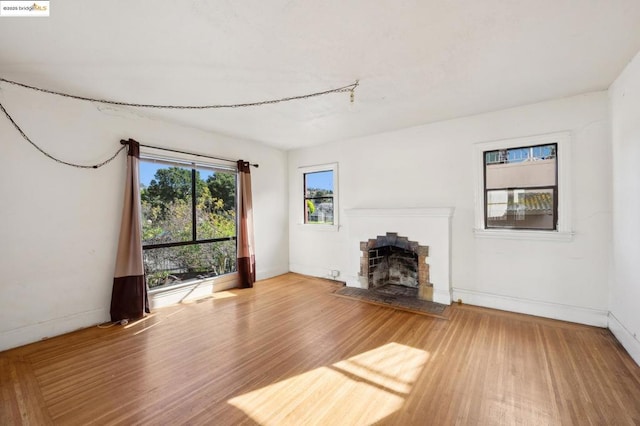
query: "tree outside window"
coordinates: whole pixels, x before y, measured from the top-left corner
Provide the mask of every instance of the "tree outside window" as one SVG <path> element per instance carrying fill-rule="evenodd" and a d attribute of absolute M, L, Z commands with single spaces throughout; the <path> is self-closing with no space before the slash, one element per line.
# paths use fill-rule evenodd
<path fill-rule="evenodd" d="M 211 166 L 179 163 L 142 158 L 140 167 L 143 254 L 147 281 L 150 288 L 178 284 L 190 279 L 211 277 L 236 271 L 236 171 Z"/>

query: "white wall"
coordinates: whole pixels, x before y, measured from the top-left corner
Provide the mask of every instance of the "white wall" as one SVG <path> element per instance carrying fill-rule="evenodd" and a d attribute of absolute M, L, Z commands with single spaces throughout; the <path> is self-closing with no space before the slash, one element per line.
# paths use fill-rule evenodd
<path fill-rule="evenodd" d="M 122 205 L 125 158 L 124 152 L 112 163 L 98 170 L 82 170 L 60 165 L 46 158 L 23 139 L 2 115 L 0 124 L 0 350 L 20 345 L 108 320 L 118 231 Z M 252 169 L 257 273 L 259 279 L 288 272 L 287 170 L 285 153 L 256 143 L 228 138 L 139 116 L 137 112 L 119 112 L 108 108 L 103 113 L 93 104 L 35 93 L 4 85 L 0 91 L 0 100 L 31 139 L 53 155 L 72 162 L 95 163 L 107 158 L 120 146 L 120 139 L 132 138 L 144 143 L 257 162 L 261 167 Z"/>
<path fill-rule="evenodd" d="M 299 184 L 295 179 L 297 167 L 334 162 L 339 162 L 340 211 L 357 208 L 455 207 L 452 225 L 452 285 L 454 299 L 460 298 L 465 302 L 602 326 L 606 326 L 608 263 L 610 248 L 611 216 L 610 207 L 611 163 L 607 92 L 597 92 L 578 96 L 437 123 L 289 152 L 290 270 L 297 272 L 326 277 L 331 269 L 339 269 L 343 275 L 350 275 L 346 244 L 348 232 L 343 226 L 336 232 L 322 232 L 301 226 L 301 206 Z M 571 209 L 575 235 L 571 242 L 489 239 L 474 237 L 474 182 L 473 143 L 549 133 L 559 131 L 571 131 L 573 152 Z"/>
<path fill-rule="evenodd" d="M 640 52 L 627 67 L 610 88 L 609 93 L 611 102 L 613 170 L 613 247 L 612 278 L 610 288 L 610 318 L 609 327 L 639 365 L 640 362 L 640 203 Z"/>

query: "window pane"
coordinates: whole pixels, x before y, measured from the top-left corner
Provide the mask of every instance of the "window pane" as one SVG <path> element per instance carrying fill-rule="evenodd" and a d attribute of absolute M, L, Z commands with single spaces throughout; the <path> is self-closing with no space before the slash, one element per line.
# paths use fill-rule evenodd
<path fill-rule="evenodd" d="M 534 189 L 523 189 L 492 190 L 486 191 L 487 207 L 487 228 L 534 229 L 555 230 L 554 217 L 554 188 Z"/>
<path fill-rule="evenodd" d="M 154 288 L 178 284 L 186 280 L 205 278 L 230 273 L 236 271 L 236 242 L 232 240 L 210 243 L 195 244 L 191 245 L 144 250 L 144 263 L 147 282 L 150 288 Z"/>
<path fill-rule="evenodd" d="M 309 173 L 305 173 L 305 192 L 309 198 L 310 196 L 309 191 L 316 193 L 322 190 L 323 194 L 321 195 L 333 194 L 333 172 L 330 170 L 324 171 Z"/>
<path fill-rule="evenodd" d="M 500 162 L 501 163 L 517 163 L 525 161 L 534 161 L 552 159 L 556 157 L 557 148 L 557 144 L 547 144 L 545 145 L 541 145 L 526 147 L 521 147 L 489 151 L 485 152 L 485 161 L 487 164 Z"/>
<path fill-rule="evenodd" d="M 152 244 L 188 241 L 192 239 L 191 186 L 191 168 L 165 165 L 141 161 L 140 166 L 141 205 L 142 211 L 143 244 Z"/>
<path fill-rule="evenodd" d="M 205 169 L 200 169 L 197 173 L 197 179 L 196 190 L 197 194 L 196 215 L 196 231 L 198 240 L 232 236 L 236 236 L 236 173 L 231 171 L 225 171 Z"/>
<path fill-rule="evenodd" d="M 333 224 L 334 210 L 333 197 L 316 197 L 318 198 L 306 199 L 306 222 L 313 224 Z"/>
<path fill-rule="evenodd" d="M 145 273 L 150 287 L 170 286 L 192 279 L 200 279 L 236 271 L 236 240 L 200 244 L 197 240 L 228 237 L 236 237 L 236 172 L 205 165 L 179 163 L 151 158 L 147 161 L 141 160 L 140 167 L 143 245 L 164 244 L 170 247 L 143 248 Z M 195 201 L 192 193 L 195 185 Z"/>
<path fill-rule="evenodd" d="M 492 151 L 488 152 L 485 152 L 485 163 L 487 164 L 498 163 L 499 161 L 499 155 L 498 151 Z"/>
<path fill-rule="evenodd" d="M 485 189 L 521 188 L 555 186 L 557 181 L 556 144 L 549 144 L 529 147 L 507 149 L 485 152 Z"/>
<path fill-rule="evenodd" d="M 334 201 L 333 197 L 334 191 L 334 179 L 332 170 L 323 171 L 308 173 L 304 173 L 305 209 L 305 223 L 316 224 L 334 224 Z"/>

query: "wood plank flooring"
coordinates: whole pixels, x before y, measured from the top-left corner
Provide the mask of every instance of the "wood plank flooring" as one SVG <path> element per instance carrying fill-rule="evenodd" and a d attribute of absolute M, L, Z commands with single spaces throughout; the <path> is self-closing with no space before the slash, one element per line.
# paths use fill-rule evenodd
<path fill-rule="evenodd" d="M 449 307 L 448 320 L 423 316 L 336 297 L 331 294 L 340 284 L 293 274 L 288 274 L 258 283 L 254 289 L 228 291 L 194 303 L 157 310 L 143 321 L 105 329 L 91 328 L 0 353 L 0 425 L 164 424 L 263 425 L 362 425 L 371 424 L 424 425 L 640 425 L 640 370 L 608 330 L 462 305 Z"/>

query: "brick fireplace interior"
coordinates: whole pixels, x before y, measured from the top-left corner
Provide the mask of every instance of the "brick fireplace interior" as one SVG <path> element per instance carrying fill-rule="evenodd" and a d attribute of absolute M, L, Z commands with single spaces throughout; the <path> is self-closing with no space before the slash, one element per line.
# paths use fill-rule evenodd
<path fill-rule="evenodd" d="M 398 236 L 397 233 L 388 232 L 383 236 L 379 236 L 364 242 L 360 242 L 361 258 L 360 273 L 361 277 L 367 277 L 368 287 L 370 291 L 415 297 L 425 300 L 433 301 L 433 287 L 429 281 L 429 265 L 425 262 L 428 255 L 428 246 L 422 246 L 413 241 L 409 241 L 407 237 Z"/>

